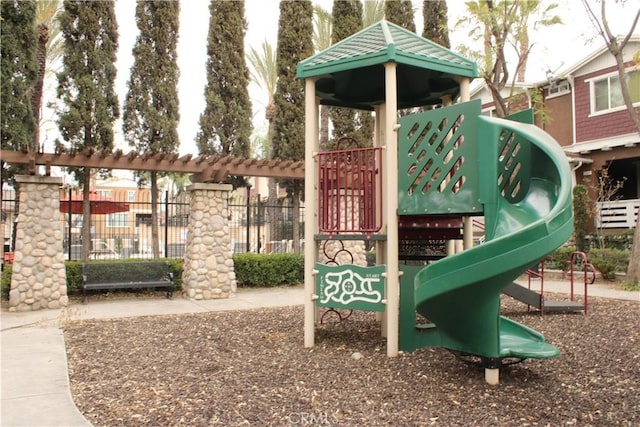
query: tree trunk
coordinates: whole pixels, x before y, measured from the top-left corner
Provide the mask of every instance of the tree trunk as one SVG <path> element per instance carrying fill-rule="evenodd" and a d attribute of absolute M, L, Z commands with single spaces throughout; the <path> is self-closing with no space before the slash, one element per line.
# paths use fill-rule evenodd
<path fill-rule="evenodd" d="M 159 237 L 158 204 L 158 195 L 157 172 L 153 171 L 151 173 L 151 200 L 152 210 L 151 223 L 152 244 L 153 258 L 156 259 L 160 257 Z"/>
<path fill-rule="evenodd" d="M 38 31 L 37 56 L 38 68 L 38 73 L 31 99 L 32 108 L 34 116 L 35 124 L 32 146 L 32 151 L 37 152 L 41 152 L 39 138 L 40 140 L 40 126 L 44 79 L 46 67 L 47 47 L 49 36 L 49 28 L 44 24 L 40 24 L 37 29 Z"/>
<path fill-rule="evenodd" d="M 297 189 L 293 195 L 292 205 L 293 211 L 293 249 L 295 254 L 301 254 L 300 240 L 299 236 L 300 236 L 300 193 Z"/>
<path fill-rule="evenodd" d="M 640 230 L 639 232 L 640 227 L 638 226 L 640 222 L 640 207 L 638 210 L 638 221 L 636 224 L 634 235 L 632 250 L 631 251 L 627 271 L 627 275 L 626 280 L 631 283 L 640 284 Z"/>
<path fill-rule="evenodd" d="M 86 167 L 82 185 L 83 189 L 82 209 L 83 213 L 82 230 L 81 229 L 82 241 L 82 256 L 83 262 L 88 262 L 90 258 L 91 248 L 91 224 L 90 203 L 91 181 L 91 169 Z"/>
<path fill-rule="evenodd" d="M 319 143 L 319 147 L 320 151 L 326 151 L 329 138 L 329 107 L 322 105 L 324 106 L 320 106 L 320 126 Z"/>
<path fill-rule="evenodd" d="M 277 208 L 278 204 L 277 183 L 275 178 L 269 178 L 267 182 L 268 188 L 267 206 L 265 210 L 268 227 L 268 233 L 267 240 L 264 244 L 266 249 L 268 242 L 277 240 L 278 236 L 277 235 L 278 214 L 279 210 Z M 272 101 L 267 107 L 265 115 L 269 123 L 267 136 L 268 140 L 269 153 L 268 158 L 271 159 L 274 151 L 273 142 L 275 106 Z"/>

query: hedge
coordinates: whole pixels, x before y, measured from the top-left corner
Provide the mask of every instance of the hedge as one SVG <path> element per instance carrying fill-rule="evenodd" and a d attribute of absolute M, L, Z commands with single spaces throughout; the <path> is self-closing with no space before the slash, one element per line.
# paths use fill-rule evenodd
<path fill-rule="evenodd" d="M 235 254 L 233 258 L 235 266 L 236 281 L 239 286 L 256 287 L 270 287 L 284 285 L 295 285 L 303 282 L 304 259 L 302 255 L 286 254 L 248 254 Z M 68 295 L 81 293 L 82 275 L 82 261 L 65 261 L 67 281 L 67 291 Z M 170 264 L 170 270 L 174 275 L 174 290 L 179 291 L 182 287 L 183 260 L 179 259 L 162 259 Z M 8 300 L 9 294 L 12 268 L 10 264 L 6 264 L 2 273 L 0 285 L 2 298 Z M 140 262 L 140 260 L 132 259 L 116 260 L 121 263 Z M 113 261 L 104 261 L 91 261 L 96 263 Z"/>
<path fill-rule="evenodd" d="M 244 253 L 242 254 L 235 254 L 233 258 L 235 267 L 236 279 L 239 286 L 258 287 L 270 287 L 284 285 L 294 285 L 304 282 L 304 258 L 302 255 L 286 254 L 260 254 Z"/>

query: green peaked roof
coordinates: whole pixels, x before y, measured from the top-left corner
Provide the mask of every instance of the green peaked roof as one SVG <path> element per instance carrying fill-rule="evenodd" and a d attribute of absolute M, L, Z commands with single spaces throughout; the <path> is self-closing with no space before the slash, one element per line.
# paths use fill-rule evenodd
<path fill-rule="evenodd" d="M 439 103 L 440 96 L 449 95 L 455 96 L 458 91 L 457 77 L 473 78 L 478 76 L 476 63 L 437 44 L 390 22 L 384 20 L 376 23 L 299 63 L 297 70 L 297 77 L 302 79 L 313 77 L 317 79 L 317 93 L 323 104 L 346 106 L 368 109 L 384 101 L 384 63 L 395 62 L 398 66 L 399 108 Z"/>

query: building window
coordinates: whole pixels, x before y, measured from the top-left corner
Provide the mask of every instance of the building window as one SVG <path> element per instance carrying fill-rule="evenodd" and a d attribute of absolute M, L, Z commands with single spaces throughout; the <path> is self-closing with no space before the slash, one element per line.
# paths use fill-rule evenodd
<path fill-rule="evenodd" d="M 136 214 L 136 227 L 143 225 L 151 226 L 152 224 L 152 214 Z"/>
<path fill-rule="evenodd" d="M 564 81 L 560 82 L 555 82 L 550 85 L 548 89 L 548 94 L 547 98 L 549 99 L 558 96 L 562 95 L 567 94 L 570 92 L 570 87 L 568 82 L 567 81 Z"/>
<path fill-rule="evenodd" d="M 128 212 L 122 212 L 120 213 L 115 213 L 107 215 L 107 227 L 111 228 L 120 227 L 129 227 L 129 216 Z"/>
<path fill-rule="evenodd" d="M 495 115 L 495 111 L 496 111 L 495 107 L 492 107 L 484 109 L 481 111 L 481 115 L 490 117 L 494 117 Z"/>
<path fill-rule="evenodd" d="M 99 189 L 95 191 L 97 195 L 103 196 L 103 197 L 107 198 L 111 198 L 112 196 L 112 190 L 109 190 Z"/>
<path fill-rule="evenodd" d="M 135 202 L 136 200 L 136 191 L 134 190 L 128 190 L 127 193 L 127 201 L 131 203 Z"/>
<path fill-rule="evenodd" d="M 591 113 L 596 114 L 613 111 L 617 111 L 625 108 L 619 78 L 617 73 L 613 73 L 589 81 L 591 92 Z M 629 92 L 632 101 L 634 105 L 640 103 L 640 70 L 630 70 L 626 75 Z"/>

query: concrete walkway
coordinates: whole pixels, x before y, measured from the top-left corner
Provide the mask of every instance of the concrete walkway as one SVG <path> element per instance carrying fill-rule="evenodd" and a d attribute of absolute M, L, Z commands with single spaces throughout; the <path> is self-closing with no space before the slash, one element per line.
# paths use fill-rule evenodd
<path fill-rule="evenodd" d="M 170 301 L 162 298 L 145 300 L 126 300 L 91 302 L 86 305 L 74 304 L 62 310 L 46 310 L 24 313 L 13 313 L 3 309 L 0 317 L 1 325 L 1 394 L 0 427 L 19 426 L 37 427 L 42 426 L 91 426 L 77 409 L 72 399 L 69 383 L 64 339 L 61 326 L 66 320 L 103 319 L 168 314 L 191 313 L 299 305 L 303 304 L 303 287 L 288 288 L 256 289 L 239 289 L 234 297 L 224 300 L 192 301 L 179 297 Z M 588 296 L 640 301 L 640 292 L 627 292 L 614 289 L 608 285 L 589 285 Z M 545 292 L 569 293 L 568 282 L 544 280 Z M 583 285 L 575 285 L 574 294 L 582 295 Z M 540 280 L 532 280 L 531 289 L 539 289 Z M 518 282 L 526 286 L 526 279 Z"/>

